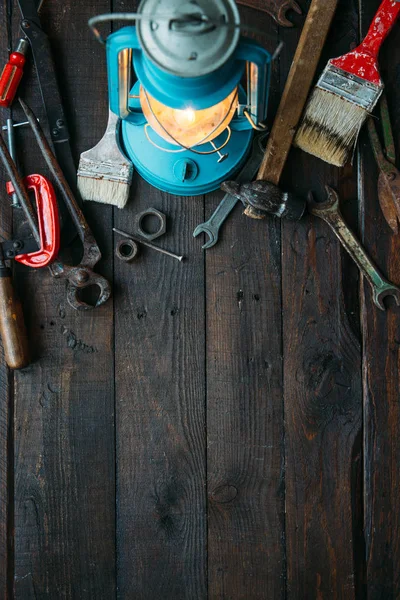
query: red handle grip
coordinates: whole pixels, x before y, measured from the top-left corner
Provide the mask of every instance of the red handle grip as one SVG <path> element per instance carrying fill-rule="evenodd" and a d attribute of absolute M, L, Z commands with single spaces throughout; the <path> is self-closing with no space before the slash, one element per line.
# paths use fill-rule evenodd
<path fill-rule="evenodd" d="M 25 40 L 21 40 L 17 50 L 10 55 L 8 63 L 5 66 L 0 78 L 0 106 L 7 108 L 11 105 L 13 101 L 23 74 L 23 70 L 26 60 L 25 52 L 26 50 Z"/>
<path fill-rule="evenodd" d="M 19 255 L 14 259 L 24 265 L 34 268 L 42 268 L 54 261 L 58 254 L 60 245 L 60 228 L 57 202 L 54 189 L 50 181 L 41 175 L 34 174 L 24 178 L 24 183 L 27 189 L 34 192 L 36 201 L 41 247 L 38 251 L 32 253 Z M 6 185 L 8 194 L 12 194 L 15 191 L 10 181 Z"/>
<path fill-rule="evenodd" d="M 373 20 L 366 37 L 359 47 L 359 51 L 367 52 L 377 57 L 382 44 L 395 23 L 400 13 L 400 0 L 383 0 Z"/>
<path fill-rule="evenodd" d="M 331 60 L 330 64 L 346 72 L 365 80 L 374 85 L 381 87 L 382 85 L 377 59 L 380 48 L 383 42 L 391 30 L 400 13 L 400 0 L 383 0 L 373 20 L 366 37 L 362 43 L 354 50 L 341 57 Z"/>

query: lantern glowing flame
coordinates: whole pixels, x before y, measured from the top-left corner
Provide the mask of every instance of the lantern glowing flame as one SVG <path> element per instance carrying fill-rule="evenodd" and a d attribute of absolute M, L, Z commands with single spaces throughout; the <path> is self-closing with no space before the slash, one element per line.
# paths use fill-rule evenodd
<path fill-rule="evenodd" d="M 171 108 L 159 102 L 140 86 L 140 102 L 145 118 L 152 129 L 165 140 L 174 145 L 189 148 L 214 140 L 228 127 L 236 112 L 238 105 L 238 91 L 236 87 L 224 100 L 213 106 L 205 109 L 195 110 L 189 106 L 181 110 Z"/>

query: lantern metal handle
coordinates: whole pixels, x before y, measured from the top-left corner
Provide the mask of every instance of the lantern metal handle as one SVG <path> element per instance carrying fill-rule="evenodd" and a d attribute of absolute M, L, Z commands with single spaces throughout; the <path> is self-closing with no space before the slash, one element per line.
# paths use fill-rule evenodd
<path fill-rule="evenodd" d="M 132 112 L 129 108 L 128 100 L 131 87 L 132 58 L 133 52 L 140 52 L 140 47 L 135 28 L 131 26 L 121 29 L 118 33 L 118 42 L 111 45 L 107 43 L 106 49 L 107 51 L 108 79 L 110 98 L 110 109 L 122 119 L 126 119 Z"/>
<path fill-rule="evenodd" d="M 251 40 L 242 38 L 235 54 L 235 59 L 247 61 L 247 91 L 248 105 L 247 109 L 250 114 L 251 119 L 256 127 L 266 119 L 271 75 L 271 66 L 272 58 L 269 52 Z"/>

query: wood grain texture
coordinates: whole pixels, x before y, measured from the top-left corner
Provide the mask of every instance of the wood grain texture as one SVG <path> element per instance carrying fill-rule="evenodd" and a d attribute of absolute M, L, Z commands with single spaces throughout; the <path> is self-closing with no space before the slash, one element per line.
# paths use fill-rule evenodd
<path fill-rule="evenodd" d="M 274 184 L 278 185 L 307 99 L 316 70 L 339 0 L 313 0 L 308 9 L 300 37 L 293 58 L 291 68 L 287 76 L 286 84 L 270 135 L 265 153 L 257 178 L 266 180 Z"/>
<path fill-rule="evenodd" d="M 13 401 L 12 389 L 13 385 L 13 374 L 6 368 L 4 352 L 0 339 L 0 598 L 7 600 L 11 598 L 13 570 L 13 465 L 13 433 L 12 429 Z M 12 232 L 12 211 L 4 191 L 6 181 L 4 171 L 0 168 L 0 240 L 9 239 Z M 0 30 L 2 34 L 2 42 L 0 46 L 0 64 L 5 64 L 8 57 L 5 25 L 6 11 L 6 6 L 3 1 L 0 5 Z M 1 126 L 5 123 L 7 116 L 7 111 L 2 111 L 0 116 Z"/>
<path fill-rule="evenodd" d="M 27 334 L 21 302 L 17 296 L 13 285 L 12 274 L 9 269 L 0 278 L 0 336 L 3 342 L 4 355 L 6 364 L 12 369 L 20 369 L 28 366 L 30 359 L 30 354 Z"/>
<path fill-rule="evenodd" d="M 387 299 L 387 312 L 378 311 L 373 305 L 369 284 L 364 283 L 362 318 L 364 342 L 364 419 L 365 425 L 364 442 L 365 496 L 365 532 L 367 567 L 367 581 L 366 592 L 371 600 L 387 600 L 398 598 L 400 593 L 400 518 L 399 479 L 400 442 L 398 433 L 400 418 L 399 391 L 400 331 L 399 310 L 391 299 Z M 362 147 L 363 157 L 361 165 L 362 199 L 362 223 L 364 244 L 384 274 L 395 284 L 400 285 L 400 239 L 392 234 L 381 213 L 377 195 L 377 169 L 369 145 L 368 138 L 364 138 Z M 400 30 L 398 24 L 385 42 L 380 59 L 382 76 L 386 85 L 390 112 L 393 124 L 397 149 L 399 148 L 400 122 L 399 106 L 400 98 L 400 72 L 399 68 L 400 50 Z M 364 35 L 380 2 L 363 2 L 362 28 Z"/>
<path fill-rule="evenodd" d="M 134 215 L 146 208 L 156 208 L 167 214 L 167 234 L 156 240 L 156 244 L 188 257 L 183 263 L 142 247 L 138 258 L 131 265 L 115 261 L 116 418 L 117 434 L 117 507 L 118 597 L 122 600 L 204 600 L 207 593 L 206 557 L 207 539 L 205 443 L 206 439 L 205 395 L 205 355 L 204 256 L 192 234 L 196 225 L 204 219 L 204 198 L 178 198 L 160 192 L 148 185 L 136 173 L 128 207 L 115 215 L 115 226 L 130 232 L 133 226 Z M 125 2 L 113 2 L 114 11 L 125 10 Z"/>
<path fill-rule="evenodd" d="M 113 302 L 85 315 L 75 312 L 66 304 L 65 283 L 53 281 L 47 270 L 37 272 L 19 268 L 17 278 L 22 294 L 35 363 L 15 378 L 15 598 L 113 598 L 115 593 L 115 484 L 113 367 Z M 96 142 L 101 137 L 107 118 L 107 93 L 99 78 L 106 71 L 103 49 L 94 41 L 87 26 L 87 19 L 97 11 L 109 9 L 107 3 L 97 1 L 74 5 L 70 3 L 43 3 L 42 24 L 49 34 L 76 155 Z M 90 205 L 84 209 L 109 265 L 99 265 L 99 270 L 111 278 L 111 210 Z M 24 172 L 47 172 L 30 133 L 20 131 L 18 136 Z M 28 68 L 22 93 L 32 107 L 41 114 L 41 101 L 34 73 Z"/>
<path fill-rule="evenodd" d="M 127 208 L 116 216 L 116 226 L 131 231 L 134 213 L 153 206 L 168 215 L 168 233 L 156 243 L 184 255 L 188 259 L 182 263 L 145 248 L 132 264 L 115 263 L 116 297 L 116 377 L 117 479 L 118 589 L 120 599 L 203 599 L 206 595 L 206 543 L 204 349 L 205 338 L 204 315 L 204 278 L 203 255 L 192 235 L 195 225 L 203 219 L 203 203 L 201 198 L 174 198 L 153 189 L 136 177 L 133 196 Z"/>
<path fill-rule="evenodd" d="M 283 293 L 283 334 L 286 462 L 285 467 L 286 494 L 285 498 L 286 516 L 287 572 L 288 598 L 337 598 L 349 600 L 357 596 L 358 575 L 355 571 L 354 530 L 359 526 L 360 502 L 358 476 L 360 470 L 361 408 L 362 402 L 360 345 L 350 325 L 345 308 L 343 288 L 351 271 L 346 270 L 346 261 L 342 265 L 340 245 L 325 223 L 315 218 L 306 218 L 303 222 L 296 224 L 284 222 L 282 243 Z M 325 199 L 324 184 L 337 188 L 343 202 L 355 201 L 355 186 L 343 178 L 344 174 L 296 150 L 292 154 L 282 182 L 284 188 L 304 196 L 311 187 L 319 199 Z M 358 35 L 352 24 L 356 18 L 355 8 L 341 1 L 329 38 L 329 56 L 340 54 Z"/>
<path fill-rule="evenodd" d="M 270 219 L 255 222 L 243 216 L 243 207 L 239 206 L 223 227 L 220 243 L 206 253 L 207 364 L 207 454 L 209 514 L 208 521 L 208 540 L 209 598 L 245 599 L 284 598 L 285 589 L 284 508 L 284 483 L 283 478 L 284 436 L 282 390 L 280 222 Z M 277 42 L 277 29 L 269 17 L 241 8 L 241 14 L 245 22 L 266 32 L 269 51 L 273 51 Z M 221 194 L 207 197 L 206 214 L 211 214 L 221 198 Z M 276 108 L 278 93 L 275 79 L 270 106 Z"/>

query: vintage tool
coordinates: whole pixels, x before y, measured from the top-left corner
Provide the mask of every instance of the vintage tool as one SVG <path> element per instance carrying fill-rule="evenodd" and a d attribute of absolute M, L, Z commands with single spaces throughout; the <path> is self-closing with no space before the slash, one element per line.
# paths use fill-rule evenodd
<path fill-rule="evenodd" d="M 376 306 L 382 310 L 386 310 L 383 301 L 386 297 L 390 296 L 394 297 L 398 306 L 400 305 L 400 289 L 385 279 L 382 276 L 360 243 L 345 222 L 341 214 L 339 204 L 339 195 L 331 188 L 326 185 L 328 200 L 322 203 L 315 203 L 310 193 L 310 198 L 309 209 L 312 214 L 324 220 L 330 227 L 339 239 L 343 246 L 350 255 L 370 284 L 373 292 L 373 300 Z"/>
<path fill-rule="evenodd" d="M 95 147 L 81 154 L 78 170 L 78 188 L 83 199 L 87 201 L 94 201 L 106 204 L 111 204 L 123 209 L 128 201 L 133 174 L 133 166 L 122 150 L 119 141 L 119 118 L 110 109 L 108 122 L 105 134 Z"/>
<path fill-rule="evenodd" d="M 2 127 L 3 131 L 7 131 L 8 145 L 9 151 L 12 158 L 18 169 L 18 164 L 16 148 L 15 136 L 15 132 L 14 127 L 19 125 L 15 124 L 11 118 L 7 118 L 7 125 Z M 13 208 L 20 208 L 17 196 L 15 192 L 11 194 L 12 204 Z"/>
<path fill-rule="evenodd" d="M 292 194 L 282 192 L 277 186 L 266 181 L 259 180 L 254 182 L 241 184 L 234 182 L 224 182 L 221 188 L 243 202 L 244 206 L 251 207 L 261 214 L 269 214 L 281 218 L 297 221 L 302 218 L 306 209 L 306 204 L 305 200 Z"/>
<path fill-rule="evenodd" d="M 93 272 L 93 268 L 101 258 L 101 252 L 85 219 L 52 152 L 45 136 L 32 110 L 20 98 L 20 103 L 34 134 L 42 154 L 59 188 L 83 245 L 83 256 L 79 265 L 73 267 L 64 265 L 58 258 L 49 267 L 51 273 L 54 277 L 66 279 L 68 283 L 67 290 L 67 300 L 72 307 L 77 310 L 88 310 L 95 307 L 86 303 L 79 298 L 79 291 L 89 287 L 95 286 L 99 288 L 99 295 L 95 306 L 99 306 L 105 303 L 111 295 L 111 286 L 105 278 Z M 32 232 L 35 240 L 40 244 L 40 236 L 35 214 L 30 204 L 26 190 L 4 142 L 0 146 L 4 164 Z"/>
<path fill-rule="evenodd" d="M 20 39 L 15 51 L 11 53 L 8 61 L 4 68 L 0 77 L 0 107 L 9 108 L 13 101 L 23 74 L 23 68 L 26 62 L 26 54 L 30 44 L 24 39 Z"/>
<path fill-rule="evenodd" d="M 288 77 L 267 145 L 265 153 L 257 178 L 259 180 L 265 180 L 278 186 L 307 98 L 330 27 L 338 4 L 338 0 L 313 0 L 309 9 Z M 245 211 L 246 215 L 253 218 L 264 218 L 266 213 L 257 210 L 249 204 Z"/>
<path fill-rule="evenodd" d="M 42 98 L 49 126 L 50 133 L 57 159 L 70 186 L 75 192 L 76 188 L 76 170 L 71 150 L 69 135 L 58 86 L 48 38 L 41 26 L 40 19 L 38 13 L 44 0 L 18 0 L 19 7 L 22 17 L 20 27 L 25 36 L 23 49 L 26 53 L 26 39 L 29 43 L 32 51 Z M 69 244 L 76 235 L 70 216 L 64 205 L 61 203 L 59 209 L 62 226 L 62 236 L 65 244 Z M 7 81 L 13 96 L 15 95 L 20 79 L 16 74 Z M 12 98 L 9 94 L 8 103 L 12 103 Z"/>
<path fill-rule="evenodd" d="M 160 211 L 153 208 L 149 208 L 135 215 L 134 220 L 134 229 L 138 236 L 150 242 L 160 237 L 166 233 L 166 215 Z M 145 231 L 143 227 L 144 221 L 148 217 L 154 217 L 158 220 L 159 224 L 158 230 L 152 233 Z"/>
<path fill-rule="evenodd" d="M 164 249 L 154 245 L 154 244 L 150 243 L 139 237 L 128 233 L 116 228 L 113 228 L 113 231 L 126 238 L 143 245 L 165 255 L 173 258 L 181 262 L 183 261 L 185 257 L 177 255 Z"/>
<path fill-rule="evenodd" d="M 389 113 L 386 95 L 383 94 L 380 101 L 380 109 L 382 129 L 385 149 L 383 149 L 378 135 L 374 117 L 368 118 L 368 127 L 370 139 L 375 157 L 380 171 L 378 182 L 378 195 L 381 208 L 387 222 L 396 235 L 399 230 L 400 208 L 400 174 L 395 165 L 396 161 L 396 153 L 391 123 Z"/>
<path fill-rule="evenodd" d="M 127 240 L 122 240 L 117 243 L 116 250 L 116 255 L 118 259 L 124 262 L 130 263 L 135 259 L 139 252 L 139 246 L 134 240 L 130 239 L 125 239 Z"/>
<path fill-rule="evenodd" d="M 21 241 L 14 242 L 14 248 L 19 252 L 13 256 L 10 250 L 5 253 L 6 258 L 15 258 L 16 261 L 32 268 L 42 268 L 51 264 L 58 256 L 60 245 L 60 228 L 56 195 L 53 187 L 50 181 L 41 175 L 36 174 L 29 175 L 22 180 L 23 185 L 26 190 L 34 192 L 37 210 L 36 215 L 38 221 L 39 243 L 39 249 L 28 253 L 26 251 L 22 252 Z M 16 193 L 11 182 L 8 182 L 6 188 L 9 195 L 12 196 Z M 3 164 L 7 159 L 4 152 L 4 147 L 0 151 Z"/>
<path fill-rule="evenodd" d="M 41 249 L 37 250 L 37 243 L 32 239 L 17 239 L 0 242 L 0 335 L 2 340 L 6 362 L 10 369 L 20 369 L 25 367 L 30 363 L 28 341 L 21 304 L 16 295 L 13 287 L 11 270 L 6 266 L 5 259 L 13 259 L 25 265 L 36 268 L 43 267 L 56 258 L 58 252 L 59 238 L 59 227 L 55 226 L 54 217 L 58 225 L 56 204 L 54 195 L 43 193 L 43 188 L 37 197 L 39 221 L 42 225 L 40 229 Z M 34 179 L 40 176 L 31 175 L 23 181 L 28 188 L 40 188 L 40 182 Z M 2 158 L 2 150 L 4 143 L 0 135 L 0 153 Z M 46 182 L 45 177 L 41 183 Z"/>
<path fill-rule="evenodd" d="M 382 93 L 384 86 L 379 73 L 377 60 L 380 47 L 392 28 L 400 13 L 400 0 L 383 0 L 374 18 L 367 35 L 362 43 L 354 50 L 341 57 L 329 61 L 313 92 L 306 109 L 303 119 L 296 136 L 295 143 L 301 149 L 329 163 L 340 167 L 346 163 L 353 152 L 360 130 L 369 114 L 373 111 Z"/>
<path fill-rule="evenodd" d="M 30 175 L 20 182 L 25 192 L 27 202 L 26 207 L 26 213 L 29 222 L 33 220 L 34 214 L 26 193 L 26 189 L 32 190 L 35 194 L 39 227 L 37 238 L 40 248 L 34 239 L 15 239 L 0 243 L 0 334 L 2 338 L 6 361 L 8 366 L 13 369 L 19 369 L 29 365 L 29 353 L 27 337 L 21 305 L 15 294 L 12 284 L 11 272 L 5 264 L 5 259 L 14 259 L 24 265 L 35 268 L 45 267 L 55 260 L 59 250 L 60 232 L 56 197 L 51 183 L 41 175 Z M 12 163 L 15 173 L 16 169 L 2 137 L 0 135 L 0 158 L 6 167 Z M 9 196 L 14 194 L 14 189 L 10 182 L 6 185 Z"/>
<path fill-rule="evenodd" d="M 193 233 L 194 238 L 204 232 L 208 237 L 208 241 L 202 247 L 203 250 L 211 248 L 217 243 L 218 239 L 219 231 L 223 223 L 238 203 L 238 198 L 232 194 L 226 193 L 215 211 L 209 220 L 197 226 Z M 235 180 L 240 183 L 253 178 L 259 168 L 264 152 L 264 144 L 267 138 L 267 134 L 263 133 L 255 136 L 253 140 L 251 155 L 239 175 Z"/>
<path fill-rule="evenodd" d="M 110 20 L 137 21 L 136 27 L 125 27 L 110 35 L 106 42 L 110 104 L 111 110 L 121 118 L 123 146 L 139 174 L 150 183 L 164 191 L 178 195 L 201 195 L 217 189 L 224 180 L 235 176 L 245 162 L 252 144 L 253 130 L 261 127 L 266 116 L 272 57 L 266 50 L 251 40 L 240 36 L 240 18 L 238 8 L 234 0 L 196 0 L 196 4 L 179 0 L 142 0 L 137 13 L 110 14 L 95 17 L 88 22 L 97 38 L 103 41 L 95 25 Z M 247 94 L 239 83 L 246 71 L 247 77 Z M 130 80 L 132 61 L 137 80 L 132 87 Z"/>
<path fill-rule="evenodd" d="M 299 14 L 302 13 L 301 9 L 297 3 L 293 0 L 237 0 L 237 3 L 249 7 L 268 13 L 281 27 L 293 27 L 293 24 L 286 16 L 287 11 L 292 10 Z"/>
<path fill-rule="evenodd" d="M 11 271 L 6 265 L 2 246 L 0 243 L 0 335 L 2 340 L 5 358 L 7 365 L 12 369 L 20 369 L 25 367 L 30 363 L 30 358 L 28 340 L 21 303 L 17 297 L 13 287 Z"/>

